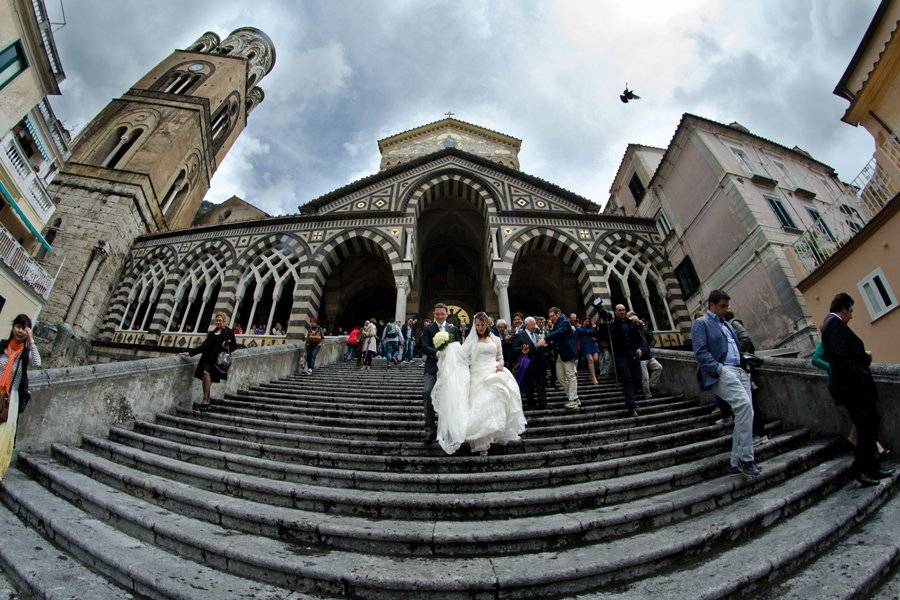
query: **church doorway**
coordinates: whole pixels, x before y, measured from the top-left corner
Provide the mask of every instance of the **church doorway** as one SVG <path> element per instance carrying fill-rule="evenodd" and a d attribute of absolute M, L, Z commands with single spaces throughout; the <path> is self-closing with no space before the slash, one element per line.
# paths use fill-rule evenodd
<path fill-rule="evenodd" d="M 468 199 L 451 195 L 440 197 L 421 213 L 418 224 L 419 240 L 419 299 L 420 315 L 430 316 L 433 305 L 439 302 L 454 306 L 455 311 L 451 316 L 451 320 L 466 321 L 476 312 L 484 310 L 496 310 L 496 301 L 489 287 L 488 262 L 486 256 L 486 225 L 480 209 Z"/>
<path fill-rule="evenodd" d="M 336 248 L 339 261 L 327 276 L 320 304 L 317 308 L 318 321 L 330 335 L 348 331 L 363 324 L 366 319 L 394 320 L 396 292 L 393 274 L 386 257 L 381 249 L 373 244 L 361 242 L 362 238 L 355 238 Z"/>
<path fill-rule="evenodd" d="M 574 312 L 580 316 L 584 316 L 586 308 L 580 282 L 572 266 L 566 264 L 560 255 L 553 251 L 552 247 L 548 250 L 541 242 L 542 238 L 535 238 L 538 242 L 525 244 L 518 252 L 514 261 L 508 290 L 511 313 L 520 312 L 527 316 L 546 316 L 549 308 L 555 306 L 561 308 L 566 315 Z"/>

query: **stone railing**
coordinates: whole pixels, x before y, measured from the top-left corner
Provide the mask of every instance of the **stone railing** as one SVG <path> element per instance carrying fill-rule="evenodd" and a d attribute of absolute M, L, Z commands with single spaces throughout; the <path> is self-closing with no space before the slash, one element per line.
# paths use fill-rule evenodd
<path fill-rule="evenodd" d="M 106 436 L 111 427 L 130 427 L 135 420 L 152 420 L 157 413 L 170 413 L 179 407 L 187 407 L 201 398 L 200 382 L 193 377 L 198 358 L 163 357 L 77 367 L 29 371 L 29 378 L 33 399 L 19 420 L 17 439 L 17 450 L 47 451 L 52 443 L 78 444 L 83 434 Z M 303 344 L 236 350 L 227 381 L 213 385 L 212 398 L 221 398 L 223 394 L 293 374 L 305 363 L 305 348 Z M 325 340 L 317 358 L 317 365 L 331 364 L 339 360 L 343 346 L 340 342 Z"/>
<path fill-rule="evenodd" d="M 0 227 L 0 259 L 26 284 L 38 295 L 44 300 L 48 298 L 55 279 L 48 274 L 5 228 Z"/>
<path fill-rule="evenodd" d="M 835 204 L 822 215 L 820 221 L 803 233 L 793 244 L 793 248 L 805 272 L 802 276 L 810 274 L 856 234 L 883 209 L 900 190 L 900 143 L 890 136 L 849 186 L 854 192 L 847 195 L 845 200 Z"/>
<path fill-rule="evenodd" d="M 172 332 L 165 331 L 158 335 L 157 347 L 164 348 L 189 349 L 200 345 L 206 338 L 207 332 L 194 333 Z M 241 334 L 235 336 L 238 344 L 246 348 L 252 348 L 284 345 L 286 341 L 286 336 Z M 114 332 L 112 342 L 130 344 L 143 344 L 149 335 L 148 331 L 128 330 L 119 329 Z"/>
<path fill-rule="evenodd" d="M 755 371 L 754 380 L 759 387 L 757 391 L 757 405 L 767 421 L 780 420 L 788 427 L 806 427 L 816 434 L 846 436 L 851 426 L 847 413 L 836 406 L 828 390 L 828 377 L 825 372 L 812 366 L 809 360 L 777 358 L 766 358 L 763 366 Z M 878 408 L 881 419 L 880 441 L 894 449 L 900 448 L 900 364 L 875 364 L 871 365 L 878 392 Z M 660 388 L 669 393 L 704 398 L 710 402 L 710 410 L 714 408 L 712 395 L 699 389 L 696 377 L 696 362 L 692 352 L 654 349 L 653 354 L 664 367 Z"/>

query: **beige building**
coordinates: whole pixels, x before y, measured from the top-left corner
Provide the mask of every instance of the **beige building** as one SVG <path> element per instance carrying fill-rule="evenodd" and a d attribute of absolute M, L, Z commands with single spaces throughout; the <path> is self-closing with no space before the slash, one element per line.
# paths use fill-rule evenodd
<path fill-rule="evenodd" d="M 261 210 L 237 196 L 233 196 L 220 204 L 214 204 L 206 210 L 201 209 L 193 221 L 192 226 L 196 227 L 227 224 L 241 222 L 251 222 L 272 217 L 267 213 Z M 206 205 L 211 204 L 206 201 Z"/>
<path fill-rule="evenodd" d="M 820 320 L 827 312 L 830 301 L 836 292 L 846 291 L 856 299 L 853 328 L 872 352 L 875 361 L 900 363 L 900 314 L 897 296 L 900 287 L 900 220 L 898 216 L 900 181 L 900 145 L 898 138 L 900 115 L 900 43 L 896 39 L 900 26 L 900 1 L 884 0 L 880 5 L 850 63 L 835 89 L 835 93 L 851 102 L 842 120 L 852 125 L 865 127 L 872 135 L 875 153 L 852 184 L 853 196 L 824 217 L 828 227 L 811 227 L 794 245 L 797 267 L 801 280 L 798 285 L 816 318 Z"/>
<path fill-rule="evenodd" d="M 54 282 L 54 275 L 41 267 L 31 255 L 51 253 L 54 230 L 52 221 L 56 203 L 46 188 L 69 153 L 69 134 L 55 116 L 46 96 L 59 93 L 59 84 L 64 77 L 43 0 L 1 0 L 0 5 L 0 227 L 0 324 L 10 321 L 15 314 L 24 313 L 35 318 L 45 304 Z"/>
<path fill-rule="evenodd" d="M 816 338 L 816 319 L 796 287 L 799 278 L 788 259 L 787 250 L 805 230 L 819 223 L 827 212 L 853 195 L 830 168 L 797 147 L 790 148 L 754 134 L 738 123 L 727 125 L 685 113 L 667 150 L 633 144 L 628 146 L 610 190 L 604 213 L 651 218 L 656 222 L 660 245 L 673 268 L 689 312 L 705 309 L 705 298 L 712 289 L 725 289 L 732 297 L 732 305 L 747 327 L 758 348 L 802 353 L 811 350 Z M 629 303 L 628 293 L 612 291 L 614 301 Z"/>

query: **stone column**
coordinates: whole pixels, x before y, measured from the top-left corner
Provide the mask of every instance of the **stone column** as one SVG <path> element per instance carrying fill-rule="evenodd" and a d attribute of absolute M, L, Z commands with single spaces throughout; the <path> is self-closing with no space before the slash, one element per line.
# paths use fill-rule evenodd
<path fill-rule="evenodd" d="M 404 324 L 406 320 L 407 294 L 410 287 L 409 277 L 405 276 L 399 276 L 394 278 L 397 291 L 395 314 L 394 319 L 397 320 Z"/>
<path fill-rule="evenodd" d="M 74 297 L 70 305 L 65 318 L 65 323 L 70 326 L 74 325 L 76 319 L 84 301 L 87 293 L 100 266 L 106 259 L 109 255 L 111 251 L 110 244 L 106 241 L 98 241 L 97 245 L 93 248 L 90 262 L 81 281 Z"/>
<path fill-rule="evenodd" d="M 508 288 L 510 277 L 507 275 L 497 275 L 495 278 L 495 290 L 497 294 L 500 316 L 504 320 L 509 324 L 511 324 L 511 317 L 508 293 Z"/>

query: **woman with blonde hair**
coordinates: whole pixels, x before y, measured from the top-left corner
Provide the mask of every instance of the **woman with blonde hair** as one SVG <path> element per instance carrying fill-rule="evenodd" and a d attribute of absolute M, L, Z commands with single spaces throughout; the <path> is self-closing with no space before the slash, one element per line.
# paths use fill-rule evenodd
<path fill-rule="evenodd" d="M 230 355 L 237 347 L 236 339 L 232 330 L 226 326 L 227 318 L 225 314 L 220 312 L 214 315 L 214 329 L 208 332 L 205 340 L 201 345 L 187 352 L 181 353 L 181 358 L 201 354 L 194 376 L 202 381 L 203 395 L 199 408 L 202 412 L 210 407 L 211 384 L 227 379 L 227 372 L 231 363 Z"/>
<path fill-rule="evenodd" d="M 31 319 L 25 313 L 16 316 L 12 323 L 12 329 L 8 339 L 0 342 L 0 480 L 6 474 L 11 461 L 15 440 L 18 417 L 25 409 L 30 398 L 28 379 L 28 366 L 40 367 L 41 358 L 33 340 Z"/>
<path fill-rule="evenodd" d="M 492 321 L 486 313 L 480 311 L 474 317 L 473 325 L 464 343 L 450 342 L 438 356 L 438 377 L 432 393 L 432 399 L 438 419 L 437 441 L 448 454 L 454 453 L 464 441 L 468 443 L 471 450 L 486 456 L 491 445 L 518 440 L 525 429 L 526 425 L 518 383 L 512 374 L 504 365 L 501 340 L 490 332 Z"/>

